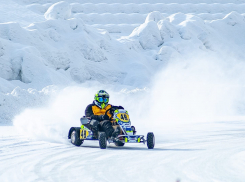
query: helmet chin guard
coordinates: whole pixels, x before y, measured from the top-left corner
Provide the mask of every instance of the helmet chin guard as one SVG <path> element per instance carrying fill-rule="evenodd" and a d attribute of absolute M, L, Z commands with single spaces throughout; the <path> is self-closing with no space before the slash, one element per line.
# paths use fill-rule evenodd
<path fill-rule="evenodd" d="M 94 100 L 94 104 L 101 108 L 102 109 L 103 109 L 109 104 L 107 103 L 103 103 L 99 102 L 96 100 Z"/>

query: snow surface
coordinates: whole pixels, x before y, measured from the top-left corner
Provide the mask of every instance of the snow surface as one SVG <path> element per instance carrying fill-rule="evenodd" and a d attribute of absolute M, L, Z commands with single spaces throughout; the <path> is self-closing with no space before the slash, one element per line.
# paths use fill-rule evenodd
<path fill-rule="evenodd" d="M 218 123 L 204 124 L 194 126 L 187 126 L 180 129 L 176 128 L 174 130 L 164 131 L 162 138 L 158 137 L 157 144 L 154 150 L 148 150 L 144 144 L 129 144 L 122 147 L 116 147 L 112 144 L 105 150 L 100 149 L 97 141 L 85 141 L 81 147 L 76 147 L 67 142 L 61 143 L 29 140 L 20 135 L 16 135 L 16 129 L 11 126 L 3 126 L 0 128 L 1 136 L 1 147 L 0 160 L 3 165 L 0 166 L 0 178 L 4 181 L 23 181 L 27 182 L 38 181 L 64 181 L 85 180 L 90 182 L 97 181 L 115 181 L 124 182 L 130 179 L 137 182 L 144 181 L 226 181 L 243 181 L 244 177 L 245 158 L 244 137 L 244 133 L 245 127 L 244 122 L 222 122 Z"/>
<path fill-rule="evenodd" d="M 0 0 L 0 162 L 0 181 L 71 181 L 76 180 L 99 181 L 125 181 L 129 179 L 140 181 L 244 181 L 245 157 L 243 145 L 244 141 L 245 87 L 245 53 L 245 0 L 167 0 L 163 1 L 157 0 L 148 1 L 130 0 L 119 1 L 109 0 L 105 1 L 95 0 L 89 1 L 67 0 L 63 1 L 49 0 Z M 107 90 L 110 95 L 110 102 L 115 105 L 122 105 L 129 111 L 131 119 L 140 135 L 152 131 L 156 134 L 156 148 L 150 151 L 143 145 L 128 145 L 119 148 L 112 145 L 106 150 L 100 150 L 97 142 L 86 142 L 80 147 L 72 146 L 67 139 L 68 129 L 72 126 L 79 126 L 79 118 L 84 115 L 84 109 L 93 99 L 94 93 L 101 88 Z"/>

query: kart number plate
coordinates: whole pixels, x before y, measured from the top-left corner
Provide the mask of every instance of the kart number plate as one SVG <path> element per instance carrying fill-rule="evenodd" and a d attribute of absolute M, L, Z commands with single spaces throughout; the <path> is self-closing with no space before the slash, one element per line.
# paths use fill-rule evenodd
<path fill-rule="evenodd" d="M 86 139 L 88 137 L 89 133 L 87 130 L 80 129 L 80 139 Z"/>
<path fill-rule="evenodd" d="M 118 113 L 117 115 L 117 119 L 118 117 L 121 121 L 125 122 L 129 122 L 129 115 L 126 113 Z"/>

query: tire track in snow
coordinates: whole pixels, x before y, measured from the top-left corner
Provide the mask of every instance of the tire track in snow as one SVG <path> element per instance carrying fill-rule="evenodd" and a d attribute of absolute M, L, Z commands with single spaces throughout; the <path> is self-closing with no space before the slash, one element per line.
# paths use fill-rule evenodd
<path fill-rule="evenodd" d="M 241 132 L 245 130 L 245 126 L 242 122 L 230 126 L 226 122 L 214 127 L 204 127 L 200 126 L 195 130 L 172 131 L 172 135 L 179 135 L 173 140 L 158 142 L 154 150 L 149 150 L 142 144 L 129 144 L 123 147 L 117 147 L 112 144 L 105 150 L 101 150 L 97 142 L 85 141 L 81 147 L 76 147 L 70 144 L 61 144 L 38 141 L 27 141 L 26 139 L 17 137 L 8 140 L 3 137 L 5 142 L 1 144 L 0 163 L 5 165 L 0 165 L 0 177 L 1 181 L 70 181 L 78 180 L 95 181 L 126 181 L 133 178 L 135 182 L 140 181 L 176 181 L 177 178 L 183 181 L 242 181 L 245 176 L 242 172 L 245 167 L 245 162 L 243 158 L 245 149 L 241 144 L 245 141 L 244 136 Z M 3 146 L 12 146 L 10 151 Z"/>

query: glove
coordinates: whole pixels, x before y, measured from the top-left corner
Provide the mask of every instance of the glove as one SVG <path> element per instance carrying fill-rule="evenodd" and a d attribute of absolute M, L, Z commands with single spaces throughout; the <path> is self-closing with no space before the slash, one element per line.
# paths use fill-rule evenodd
<path fill-rule="evenodd" d="M 109 116 L 107 115 L 100 115 L 101 121 L 105 120 L 109 120 Z"/>
<path fill-rule="evenodd" d="M 118 109 L 125 109 L 121 106 L 113 106 L 112 109 L 114 111 Z"/>
<path fill-rule="evenodd" d="M 118 106 L 118 109 L 125 109 L 121 106 Z"/>

